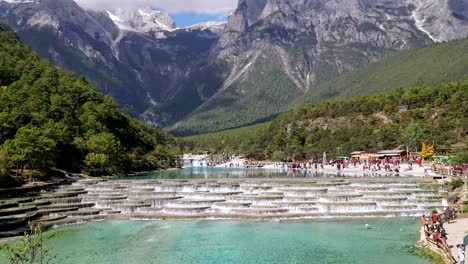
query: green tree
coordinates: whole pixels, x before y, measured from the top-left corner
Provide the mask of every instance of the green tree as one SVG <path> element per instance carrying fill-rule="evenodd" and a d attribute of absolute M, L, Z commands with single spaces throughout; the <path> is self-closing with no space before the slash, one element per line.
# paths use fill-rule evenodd
<path fill-rule="evenodd" d="M 87 154 L 85 159 L 85 163 L 90 169 L 90 173 L 94 175 L 99 175 L 107 173 L 112 174 L 118 172 L 119 163 L 121 162 L 121 158 L 123 153 L 122 147 L 120 141 L 112 134 L 107 132 L 103 132 L 92 136 L 88 139 L 87 144 L 87 149 L 89 153 Z"/>
<path fill-rule="evenodd" d="M 45 246 L 43 242 L 43 234 L 42 225 L 40 224 L 29 223 L 31 232 L 25 232 L 24 236 L 14 242 L 8 243 L 3 244 L 0 248 L 4 256 L 8 259 L 9 263 L 14 264 L 46 264 L 56 257 L 51 255 L 50 254 L 50 248 Z"/>
<path fill-rule="evenodd" d="M 4 145 L 5 150 L 8 154 L 11 160 L 23 174 L 24 169 L 44 169 L 53 166 L 53 151 L 55 147 L 55 141 L 43 135 L 41 130 L 36 127 L 26 126 L 28 127 L 21 127 L 16 134 L 14 139 L 7 141 Z"/>
<path fill-rule="evenodd" d="M 453 153 L 452 161 L 456 163 L 457 164 L 468 164 L 468 149 L 457 148 Z"/>
<path fill-rule="evenodd" d="M 407 145 L 411 151 L 415 151 L 417 152 L 423 138 L 424 134 L 423 130 L 419 124 L 417 123 L 411 122 L 405 131 L 403 135 L 403 137 Z"/>
<path fill-rule="evenodd" d="M 285 161 L 287 157 L 285 152 L 283 151 L 275 151 L 272 156 L 273 160 L 278 161 Z"/>

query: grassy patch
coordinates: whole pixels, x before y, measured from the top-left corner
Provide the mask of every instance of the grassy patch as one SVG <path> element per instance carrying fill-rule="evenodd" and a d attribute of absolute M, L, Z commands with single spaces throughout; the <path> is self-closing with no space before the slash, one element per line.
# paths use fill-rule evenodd
<path fill-rule="evenodd" d="M 445 263 L 442 257 L 438 254 L 428 249 L 424 248 L 417 250 L 417 254 L 431 261 L 432 263 L 437 264 L 445 264 Z"/>

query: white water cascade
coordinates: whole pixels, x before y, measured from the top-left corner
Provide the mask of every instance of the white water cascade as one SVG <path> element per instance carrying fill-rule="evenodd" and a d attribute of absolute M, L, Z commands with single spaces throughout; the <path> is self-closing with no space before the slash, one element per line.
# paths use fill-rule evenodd
<path fill-rule="evenodd" d="M 294 179 L 287 178 L 277 179 L 262 179 L 247 178 L 243 179 L 179 180 L 106 180 L 96 179 L 75 181 L 72 185 L 66 185 L 50 191 L 38 193 L 26 198 L 16 198 L 0 203 L 0 237 L 23 234 L 29 220 L 38 220 L 47 225 L 55 225 L 105 219 L 242 219 L 265 220 L 298 219 L 328 217 L 384 217 L 419 216 L 442 207 L 442 199 L 447 198 L 448 193 L 439 185 L 423 179 L 409 178 L 356 178 L 338 179 L 334 178 Z"/>
<path fill-rule="evenodd" d="M 79 197 L 83 205 L 95 205 L 88 208 L 84 206 L 77 210 L 99 210 L 101 215 L 110 215 L 114 218 L 155 219 L 206 219 L 210 218 L 231 219 L 282 219 L 328 217 L 369 216 L 418 216 L 440 207 L 442 199 L 447 196 L 447 192 L 440 186 L 428 182 L 405 179 L 374 179 L 358 180 L 348 179 L 344 180 L 322 179 L 312 180 L 300 179 L 245 179 L 231 180 L 117 180 L 113 181 L 95 180 L 83 180 L 76 182 L 70 187 L 64 187 L 56 193 L 65 193 L 69 190 L 80 191 Z"/>

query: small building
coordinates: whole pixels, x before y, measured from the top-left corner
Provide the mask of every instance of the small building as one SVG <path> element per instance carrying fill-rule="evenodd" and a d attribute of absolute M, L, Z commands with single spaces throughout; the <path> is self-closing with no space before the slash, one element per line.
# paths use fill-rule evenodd
<path fill-rule="evenodd" d="M 376 159 L 377 157 L 375 152 L 367 151 L 355 151 L 350 153 L 351 158 L 357 160 L 364 161 L 368 160 L 367 161 Z"/>
<path fill-rule="evenodd" d="M 380 158 L 393 158 L 404 159 L 408 157 L 406 150 L 400 150 L 396 149 L 398 150 L 383 150 L 376 153 L 379 157 Z"/>

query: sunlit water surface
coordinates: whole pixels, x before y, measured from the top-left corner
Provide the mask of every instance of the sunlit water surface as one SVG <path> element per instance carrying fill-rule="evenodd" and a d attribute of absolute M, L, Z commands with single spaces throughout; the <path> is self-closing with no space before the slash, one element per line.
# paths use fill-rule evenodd
<path fill-rule="evenodd" d="M 349 219 L 341 220 L 329 220 L 274 222 L 205 221 L 116 221 L 94 222 L 82 225 L 77 225 L 54 228 L 46 234 L 47 244 L 53 248 L 52 253 L 58 256 L 52 263 L 68 263 L 72 264 L 93 263 L 155 263 L 174 264 L 215 263 L 361 263 L 417 264 L 430 262 L 414 254 L 413 248 L 418 236 L 418 223 L 415 219 L 395 218 L 372 218 L 356 220 Z M 365 230 L 364 224 L 370 224 L 373 229 Z"/>
<path fill-rule="evenodd" d="M 342 175 L 330 174 L 324 174 L 309 170 L 299 170 L 275 169 L 265 169 L 251 168 L 247 169 L 243 168 L 185 168 L 187 169 L 173 170 L 166 170 L 143 173 L 129 177 L 119 178 L 120 179 L 233 179 L 256 178 L 296 178 L 329 177 L 331 178 L 342 177 Z"/>

